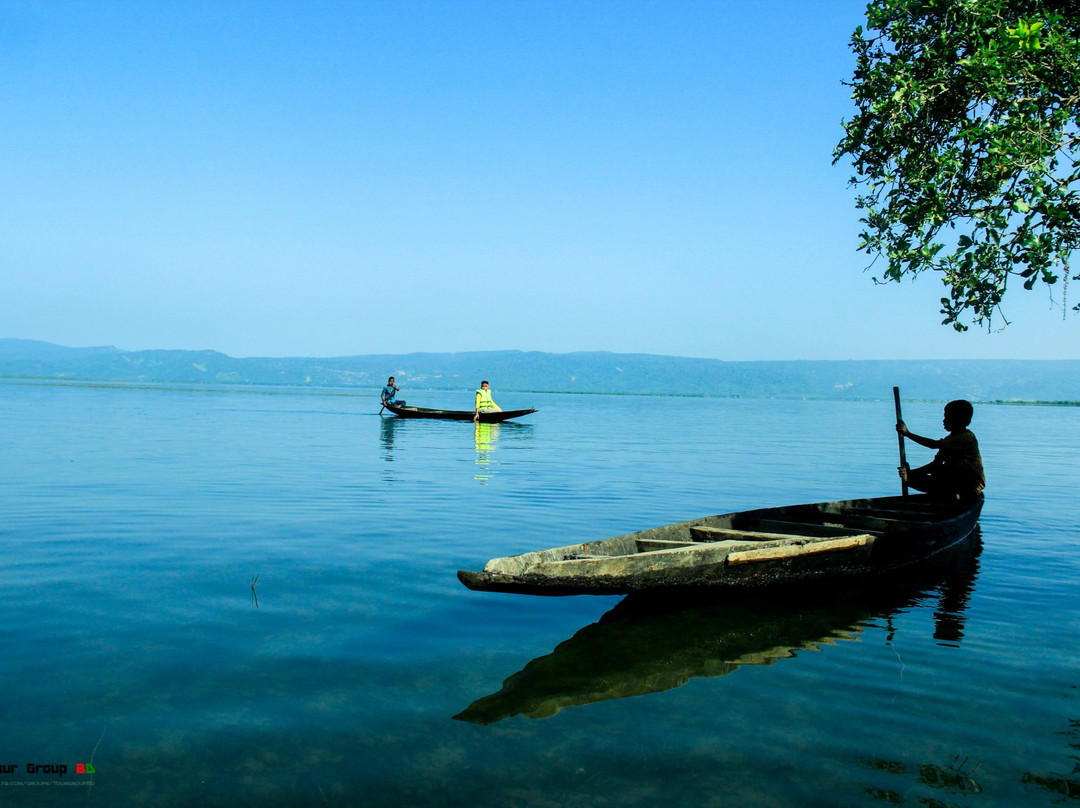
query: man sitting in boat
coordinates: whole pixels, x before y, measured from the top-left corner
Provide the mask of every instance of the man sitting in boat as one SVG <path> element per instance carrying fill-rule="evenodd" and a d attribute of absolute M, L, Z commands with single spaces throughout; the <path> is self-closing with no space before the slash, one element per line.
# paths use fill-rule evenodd
<path fill-rule="evenodd" d="M 383 389 L 381 393 L 381 402 L 384 406 L 390 404 L 397 406 L 406 406 L 406 401 L 396 399 L 396 394 L 399 390 L 395 383 L 395 376 L 390 376 L 387 384 Z"/>
<path fill-rule="evenodd" d="M 985 488 L 985 474 L 976 436 L 967 428 L 973 418 L 973 406 L 967 400 L 956 400 L 944 405 L 943 427 L 950 433 L 943 438 L 936 440 L 911 433 L 903 421 L 898 422 L 896 428 L 900 434 L 925 447 L 938 450 L 932 462 L 915 470 L 902 465 L 899 470 L 901 478 L 911 487 L 942 499 L 964 502 L 974 500 Z"/>
<path fill-rule="evenodd" d="M 488 380 L 483 380 L 480 387 L 476 392 L 474 421 L 478 422 L 481 412 L 501 412 L 502 410 L 492 399 L 491 392 Z"/>

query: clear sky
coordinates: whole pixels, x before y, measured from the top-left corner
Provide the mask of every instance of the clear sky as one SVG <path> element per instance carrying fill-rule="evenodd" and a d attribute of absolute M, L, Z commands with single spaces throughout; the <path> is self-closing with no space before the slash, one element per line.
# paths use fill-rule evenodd
<path fill-rule="evenodd" d="M 0 1 L 0 335 L 78 346 L 214 349 L 236 356 L 333 356 L 383 352 L 501 350 L 637 352 L 727 359 L 1080 358 L 1080 314 L 1064 318 L 1060 298 L 1018 288 L 1005 307 L 1011 323 L 1002 333 L 956 333 L 940 323 L 941 282 L 932 275 L 904 285 L 875 286 L 857 247 L 858 217 L 846 167 L 830 165 L 842 118 L 851 116 L 849 35 L 864 20 L 862 0 L 602 0 L 441 0 L 94 2 Z"/>

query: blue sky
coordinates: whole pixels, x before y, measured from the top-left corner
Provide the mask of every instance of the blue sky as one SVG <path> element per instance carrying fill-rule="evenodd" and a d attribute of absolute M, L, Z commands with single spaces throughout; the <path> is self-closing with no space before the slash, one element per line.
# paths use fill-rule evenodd
<path fill-rule="evenodd" d="M 1005 304 L 1011 324 L 1000 333 L 956 333 L 939 323 L 940 280 L 930 275 L 902 285 L 876 286 L 857 247 L 858 217 L 846 167 L 830 165 L 842 118 L 849 116 L 850 32 L 864 20 L 862 0 L 726 2 L 544 0 L 356 2 L 49 2 L 0 0 L 0 335 L 78 346 L 214 349 L 236 356 L 329 356 L 383 352 L 500 350 L 637 352 L 726 359 L 1079 358 L 1080 315 L 1063 316 L 1059 298 L 1019 289 Z"/>

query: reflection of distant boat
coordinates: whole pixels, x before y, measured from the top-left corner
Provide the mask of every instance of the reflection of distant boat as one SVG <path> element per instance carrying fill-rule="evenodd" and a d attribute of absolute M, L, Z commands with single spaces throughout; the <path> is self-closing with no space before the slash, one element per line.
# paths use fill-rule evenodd
<path fill-rule="evenodd" d="M 380 440 L 384 449 L 389 450 L 393 449 L 395 423 L 398 423 L 396 418 L 382 418 L 380 421 Z"/>
<path fill-rule="evenodd" d="M 493 451 L 497 442 L 500 426 L 496 424 L 478 422 L 474 426 L 474 445 L 478 454 L 483 454 Z"/>
<path fill-rule="evenodd" d="M 501 690 L 477 700 L 454 718 L 485 725 L 516 715 L 538 718 L 549 717 L 566 707 L 675 689 L 692 679 L 723 676 L 745 665 L 768 665 L 843 640 L 856 638 L 870 621 L 892 618 L 897 612 L 931 597 L 937 597 L 935 638 L 958 642 L 962 636 L 963 617 L 976 574 L 981 545 L 977 530 L 966 540 L 921 569 L 919 576 L 894 579 L 888 585 L 846 590 L 816 599 L 764 597 L 688 602 L 646 595 L 630 595 L 600 619 L 505 680 Z"/>
<path fill-rule="evenodd" d="M 476 413 L 472 410 L 465 411 L 424 408 L 409 406 L 402 406 L 386 403 L 385 408 L 398 417 L 418 419 L 432 419 L 473 421 Z M 481 412 L 478 419 L 483 423 L 497 423 L 536 412 L 535 408 L 527 409 Z"/>
<path fill-rule="evenodd" d="M 840 501 L 762 509 L 712 516 L 615 537 L 490 560 L 481 572 L 459 571 L 459 579 L 470 589 L 535 594 L 622 594 L 640 591 L 699 588 L 746 589 L 864 577 L 892 571 L 926 559 L 964 539 L 976 526 L 983 500 L 970 505 L 940 503 L 921 495 Z"/>
<path fill-rule="evenodd" d="M 475 462 L 479 472 L 473 476 L 477 480 L 484 485 L 494 474 L 492 467 L 491 453 L 495 450 L 500 428 L 500 424 L 484 423 L 479 422 L 474 424 L 474 443 L 476 455 Z"/>

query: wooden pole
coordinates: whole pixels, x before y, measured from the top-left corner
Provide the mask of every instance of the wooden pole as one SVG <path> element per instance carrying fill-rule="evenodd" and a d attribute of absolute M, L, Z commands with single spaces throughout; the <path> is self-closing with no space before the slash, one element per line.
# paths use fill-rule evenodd
<path fill-rule="evenodd" d="M 899 387 L 894 385 L 893 391 L 896 419 L 898 425 L 902 420 L 900 394 Z M 907 468 L 905 449 L 905 442 L 904 435 L 898 432 L 900 467 Z M 908 496 L 908 485 L 906 479 L 902 478 L 902 496 Z"/>

